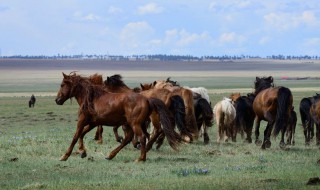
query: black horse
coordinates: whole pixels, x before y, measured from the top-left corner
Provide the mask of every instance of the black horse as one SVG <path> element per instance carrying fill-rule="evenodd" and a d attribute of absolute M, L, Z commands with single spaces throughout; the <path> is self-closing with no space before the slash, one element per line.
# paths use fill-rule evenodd
<path fill-rule="evenodd" d="M 36 100 L 35 95 L 34 97 L 33 93 L 29 101 L 29 108 L 34 107 Z"/>
<path fill-rule="evenodd" d="M 315 100 L 320 97 L 320 94 L 316 93 L 316 95 L 311 97 L 307 97 L 303 98 L 300 102 L 300 106 L 299 108 L 302 125 L 304 132 L 305 140 L 305 144 L 308 145 L 309 145 L 314 136 L 314 122 L 310 114 L 310 109 Z"/>
<path fill-rule="evenodd" d="M 246 137 L 245 141 L 249 143 L 252 143 L 252 137 L 251 139 L 252 134 L 253 124 L 254 124 L 255 114 L 253 108 L 253 103 L 255 96 L 251 93 L 247 94 L 247 96 L 240 96 L 240 93 L 232 93 L 230 97 L 234 103 L 234 106 L 236 110 L 235 127 L 234 131 L 235 130 L 234 134 L 236 135 L 239 132 L 242 136 L 244 131 L 245 132 L 247 137 Z M 236 137 L 234 135 L 233 139 L 235 140 Z"/>

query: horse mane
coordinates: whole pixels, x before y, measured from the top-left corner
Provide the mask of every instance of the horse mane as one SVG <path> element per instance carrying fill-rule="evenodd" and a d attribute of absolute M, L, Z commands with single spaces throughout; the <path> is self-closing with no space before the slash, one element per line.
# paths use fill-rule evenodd
<path fill-rule="evenodd" d="M 166 81 L 166 83 L 169 83 L 173 85 L 174 86 L 180 86 L 180 84 L 176 81 L 171 80 L 171 77 L 168 77 Z"/>
<path fill-rule="evenodd" d="M 80 105 L 80 111 L 84 113 L 85 113 L 89 112 L 91 114 L 95 113 L 93 102 L 94 99 L 97 98 L 106 93 L 106 91 L 101 87 L 103 86 L 99 85 L 93 84 L 89 77 L 85 77 L 80 75 L 75 74 L 77 73 L 71 73 L 66 80 L 70 81 L 73 84 L 72 88 L 74 88 L 74 93 L 83 93 L 81 92 L 80 92 L 78 87 L 80 86 L 85 91 L 84 95 L 85 95 L 84 101 L 82 105 Z"/>
<path fill-rule="evenodd" d="M 122 76 L 118 74 L 116 74 L 114 75 L 106 78 L 108 79 L 104 81 L 104 83 L 106 86 L 119 87 L 124 87 L 129 88 L 122 80 Z"/>
<path fill-rule="evenodd" d="M 267 77 L 261 77 L 263 78 L 256 77 L 256 81 L 254 83 L 255 87 L 255 91 L 254 94 L 256 95 L 261 92 L 261 91 L 271 87 L 274 87 L 273 78 L 274 77 L 271 76 Z"/>
<path fill-rule="evenodd" d="M 90 76 L 89 75 L 89 79 L 93 84 L 98 85 L 102 85 L 103 83 L 103 79 L 101 74 L 96 73 L 94 74 Z"/>

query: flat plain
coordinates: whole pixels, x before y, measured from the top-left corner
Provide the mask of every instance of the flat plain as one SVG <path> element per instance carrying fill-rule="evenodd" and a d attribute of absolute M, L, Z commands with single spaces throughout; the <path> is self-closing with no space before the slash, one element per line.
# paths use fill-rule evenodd
<path fill-rule="evenodd" d="M 320 65 L 319 61 L 291 61 L 251 60 L 215 62 L 160 62 L 155 61 L 117 62 L 98 60 L 0 60 L 0 183 L 1 189 L 186 189 L 319 189 L 320 185 L 305 185 L 310 178 L 320 176 L 320 151 L 314 142 L 309 146 L 304 146 L 304 139 L 298 107 L 301 99 L 320 92 L 320 81 L 315 78 L 319 77 Z M 111 127 L 104 127 L 104 142 L 100 146 L 93 141 L 94 130 L 86 135 L 85 140 L 88 156 L 82 159 L 78 155 L 74 154 L 65 162 L 58 161 L 71 142 L 75 130 L 78 110 L 78 106 L 75 101 L 68 101 L 62 106 L 55 105 L 54 99 L 62 78 L 62 72 L 68 73 L 74 71 L 87 76 L 94 73 L 103 74 L 104 78 L 116 74 L 121 74 L 126 84 L 131 87 L 169 77 L 185 86 L 195 87 L 202 86 L 207 88 L 213 105 L 224 97 L 229 96 L 231 92 L 240 92 L 244 94 L 253 91 L 253 83 L 256 76 L 274 76 L 276 86 L 287 86 L 292 90 L 294 98 L 294 107 L 298 114 L 298 122 L 296 132 L 296 146 L 287 146 L 286 150 L 279 149 L 279 137 L 272 139 L 272 147 L 267 150 L 262 150 L 254 144 L 246 144 L 238 135 L 236 143 L 216 143 L 216 124 L 212 126 L 209 133 L 210 141 L 209 145 L 204 145 L 201 138 L 191 144 L 182 144 L 178 152 L 173 151 L 166 142 L 159 150 L 152 150 L 148 153 L 146 162 L 137 164 L 132 161 L 141 153 L 129 144 L 111 162 L 104 159 L 107 154 L 119 144 L 115 142 Z M 27 104 L 31 93 L 37 97 L 35 108 L 28 108 Z M 282 77 L 312 77 L 307 80 L 281 80 Z M 265 128 L 263 123 L 260 130 L 261 135 Z"/>

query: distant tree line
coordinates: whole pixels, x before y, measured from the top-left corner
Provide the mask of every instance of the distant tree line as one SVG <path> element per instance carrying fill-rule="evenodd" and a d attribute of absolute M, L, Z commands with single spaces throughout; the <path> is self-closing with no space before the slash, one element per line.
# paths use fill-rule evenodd
<path fill-rule="evenodd" d="M 201 56 L 201 57 L 189 55 L 168 55 L 164 54 L 146 55 L 133 55 L 129 56 L 117 55 L 85 55 L 81 54 L 77 55 L 62 55 L 58 54 L 58 55 L 49 56 L 45 55 L 24 55 L 4 56 L 0 56 L 0 58 L 7 59 L 88 59 L 109 60 L 113 60 L 118 61 L 125 60 L 129 60 L 133 61 L 138 60 L 144 60 L 167 61 L 197 61 L 218 60 L 222 61 L 225 60 L 229 60 L 252 59 L 264 59 L 285 60 L 316 60 L 320 59 L 320 56 L 314 55 L 315 56 L 303 55 L 298 56 L 288 55 L 273 55 L 264 57 L 247 55 L 235 55 L 205 56 Z"/>

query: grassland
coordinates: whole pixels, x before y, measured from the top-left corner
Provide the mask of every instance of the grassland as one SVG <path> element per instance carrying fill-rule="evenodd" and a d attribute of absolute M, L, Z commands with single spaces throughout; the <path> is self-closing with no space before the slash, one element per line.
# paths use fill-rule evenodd
<path fill-rule="evenodd" d="M 320 166 L 317 162 L 320 158 L 320 151 L 314 142 L 309 146 L 305 147 L 300 118 L 298 122 L 296 132 L 296 145 L 287 147 L 285 151 L 279 148 L 279 138 L 273 139 L 271 149 L 264 151 L 254 144 L 245 144 L 239 135 L 236 143 L 216 143 L 216 125 L 211 128 L 209 134 L 211 140 L 208 145 L 204 145 L 202 138 L 191 144 L 181 145 L 178 152 L 173 151 L 166 142 L 159 150 L 152 150 L 148 153 L 146 162 L 137 164 L 132 161 L 141 153 L 130 145 L 124 148 L 112 161 L 105 160 L 105 155 L 117 146 L 111 128 L 105 127 L 103 145 L 98 145 L 93 140 L 94 132 L 89 132 L 85 139 L 88 157 L 83 159 L 74 153 L 66 162 L 58 161 L 69 145 L 75 130 L 78 106 L 75 101 L 68 101 L 62 106 L 55 105 L 54 96 L 41 96 L 36 93 L 45 92 L 54 94 L 59 86 L 59 81 L 54 76 L 48 80 L 38 80 L 26 77 L 26 80 L 11 80 L 7 79 L 0 82 L 1 92 L 9 94 L 19 93 L 27 96 L 6 96 L 0 97 L 0 189 L 320 189 L 319 185 L 307 186 L 308 178 L 320 176 Z M 182 85 L 193 86 L 204 86 L 209 89 L 211 98 L 213 104 L 230 94 L 229 91 L 236 89 L 243 93 L 252 90 L 254 78 L 241 76 L 211 77 L 194 76 L 190 77 L 175 75 L 170 75 Z M 276 84 L 291 87 L 294 97 L 294 104 L 296 111 L 302 97 L 310 96 L 319 91 L 319 81 L 315 80 L 299 81 L 285 81 L 275 80 Z M 157 77 L 142 77 L 131 75 L 124 80 L 132 87 L 138 86 L 140 82 L 150 82 Z M 34 93 L 37 97 L 35 108 L 28 108 L 27 104 L 30 93 Z M 260 127 L 263 134 L 264 127 Z M 125 77 L 125 73 L 120 73 Z"/>

